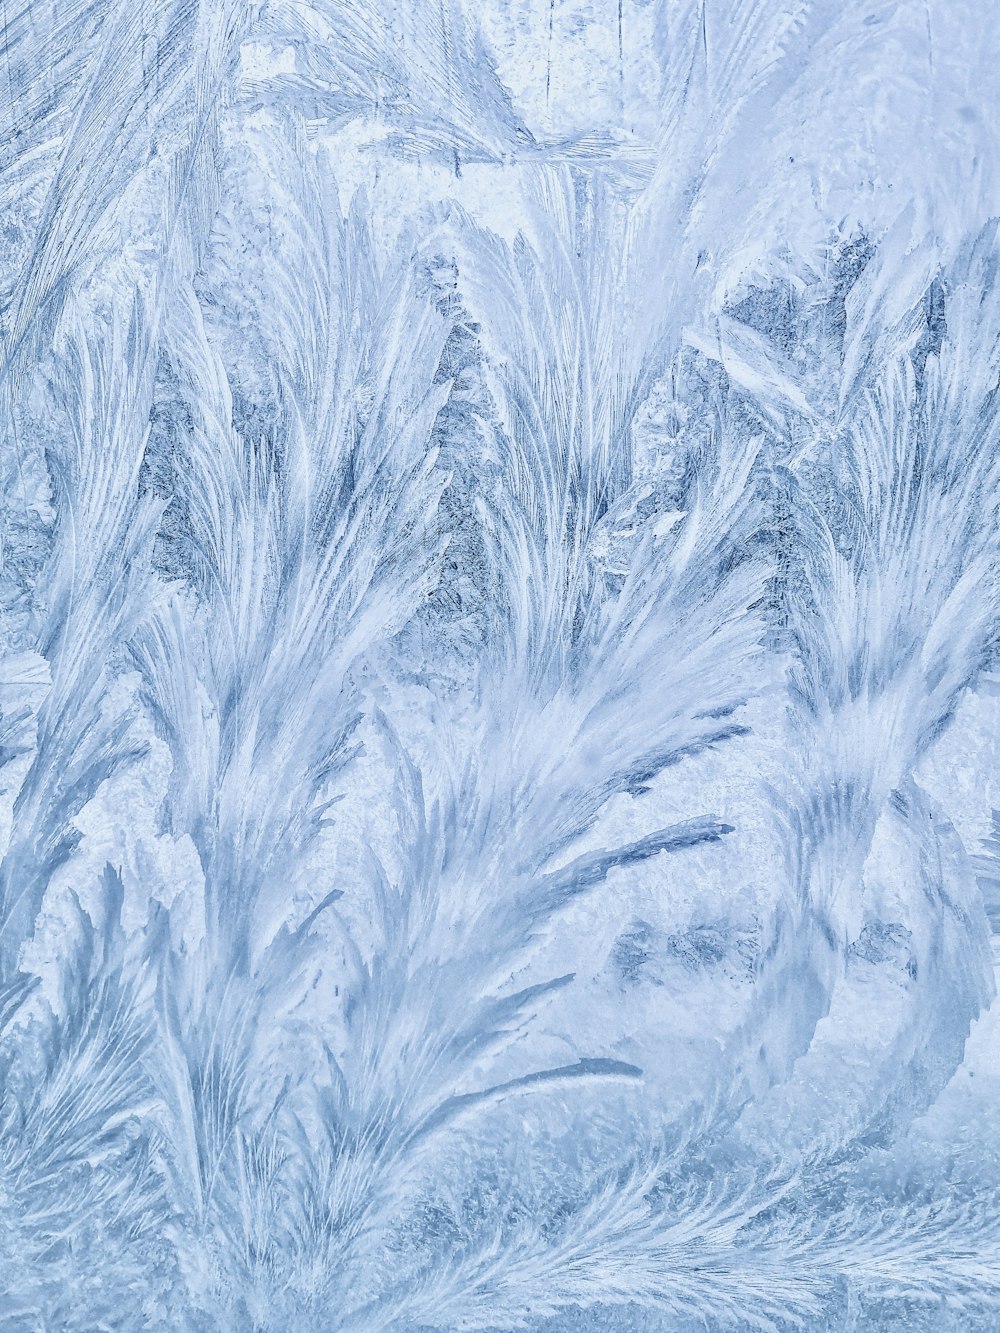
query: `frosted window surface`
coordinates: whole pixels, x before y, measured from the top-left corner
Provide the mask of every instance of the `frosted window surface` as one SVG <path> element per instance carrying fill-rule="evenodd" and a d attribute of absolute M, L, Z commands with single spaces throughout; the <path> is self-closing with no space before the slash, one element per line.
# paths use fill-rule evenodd
<path fill-rule="evenodd" d="M 0 100 L 0 1329 L 22 1331 L 691 1333 L 695 1330 L 980 1330 L 1000 1328 L 1000 1051 L 994 1002 L 1000 907 L 1000 498 L 1000 25 L 984 0 L 7 0 Z"/>

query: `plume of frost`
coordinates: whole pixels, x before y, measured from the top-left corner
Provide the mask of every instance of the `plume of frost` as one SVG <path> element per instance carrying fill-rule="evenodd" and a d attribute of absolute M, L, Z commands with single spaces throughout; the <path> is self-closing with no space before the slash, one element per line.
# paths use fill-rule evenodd
<path fill-rule="evenodd" d="M 969 1021 L 992 993 L 983 923 L 968 870 L 962 890 L 943 886 L 940 867 L 955 858 L 936 849 L 948 826 L 928 821 L 927 798 L 910 776 L 919 758 L 947 724 L 963 689 L 975 680 L 993 643 L 998 574 L 996 533 L 998 332 L 993 308 L 978 295 L 993 284 L 995 229 L 973 237 L 938 279 L 911 273 L 906 301 L 907 280 L 899 271 L 904 219 L 848 294 L 840 401 L 831 426 L 793 456 L 782 477 L 795 494 L 804 578 L 792 595 L 801 651 L 792 676 L 802 747 L 793 786 L 777 803 L 787 811 L 787 898 L 776 928 L 759 1002 L 760 1018 L 796 998 L 794 1023 L 750 1039 L 765 1077 L 780 1078 L 808 1046 L 829 1002 L 849 945 L 862 931 L 861 894 L 867 860 L 880 817 L 900 820 L 922 852 L 923 866 L 907 907 L 911 926 L 930 910 L 938 924 L 926 935 L 930 950 L 941 948 L 941 920 L 954 922 L 959 943 L 950 969 L 936 969 L 927 955 L 920 963 L 922 983 L 945 988 L 960 1052 Z M 896 306 L 878 304 L 890 280 Z"/>
<path fill-rule="evenodd" d="M 608 271 L 597 238 L 611 229 L 627 238 L 627 213 L 599 187 L 562 173 L 545 182 L 542 240 L 508 245 L 462 218 L 459 288 L 481 326 L 487 385 L 496 417 L 489 430 L 498 484 L 482 497 L 480 514 L 493 571 L 487 643 L 467 701 L 437 714 L 438 745 L 401 760 L 397 817 L 404 857 L 400 868 L 371 865 L 377 939 L 372 953 L 356 950 L 343 1049 L 331 1055 L 332 1083 L 322 1103 L 323 1149 L 298 1192 L 311 1202 L 303 1237 L 326 1276 L 330 1302 L 370 1289 L 370 1245 L 398 1220 L 404 1181 L 417 1178 L 435 1137 L 514 1096 L 538 1095 L 582 1080 L 634 1078 L 640 1070 L 593 1052 L 562 1066 L 533 1067 L 510 1049 L 545 998 L 572 981 L 568 975 L 520 986 L 516 980 L 541 932 L 571 900 L 603 883 L 612 870 L 722 837 L 730 827 L 711 815 L 656 829 L 636 840 L 574 854 L 574 844 L 617 793 L 641 795 L 664 768 L 745 730 L 731 716 L 746 697 L 760 626 L 751 608 L 761 589 L 762 567 L 741 559 L 740 546 L 752 506 L 753 447 L 730 454 L 721 422 L 688 494 L 686 511 L 665 511 L 653 485 L 633 477 L 629 432 L 641 385 L 652 373 L 620 335 L 622 306 L 637 296 L 628 264 Z M 396 1303 L 373 1294 L 352 1316 L 360 1328 L 424 1306 L 420 1285 Z"/>
<path fill-rule="evenodd" d="M 323 825 L 335 776 L 351 757 L 359 702 L 350 671 L 371 647 L 397 630 L 426 593 L 439 546 L 432 521 L 441 487 L 428 441 L 448 386 L 434 384 L 446 327 L 421 287 L 416 263 L 375 243 L 362 197 L 343 216 L 328 169 L 311 155 L 294 126 L 264 142 L 264 151 L 295 165 L 294 193 L 286 198 L 286 228 L 256 256 L 268 305 L 257 310 L 262 341 L 281 392 L 272 419 L 236 415 L 227 366 L 190 287 L 171 327 L 169 359 L 191 422 L 182 459 L 185 505 L 178 566 L 183 574 L 152 618 L 137 647 L 154 713 L 175 758 L 170 818 L 194 840 L 204 875 L 204 932 L 196 946 L 174 939 L 163 961 L 160 1001 L 166 1100 L 177 1203 L 211 1260 L 224 1270 L 246 1259 L 253 1224 L 247 1170 L 266 1161 L 271 1122 L 251 1062 L 287 1003 L 308 960 L 307 937 L 315 916 L 339 894 L 329 891 L 318 905 L 304 868 Z M 295 930 L 285 924 L 306 905 L 308 916 Z M 250 1266 L 266 1265 L 270 1235 Z"/>
<path fill-rule="evenodd" d="M 0 869 L 0 927 L 7 969 L 14 965 L 20 945 L 29 937 L 51 876 L 71 851 L 77 836 L 71 820 L 100 784 L 131 752 L 128 715 L 115 716 L 104 706 L 114 655 L 134 629 L 142 608 L 141 594 L 157 515 L 155 505 L 138 497 L 138 474 L 145 443 L 154 369 L 148 319 L 141 301 L 136 301 L 125 322 L 116 308 L 96 313 L 103 336 L 91 343 L 81 326 L 67 333 L 64 347 L 57 348 L 56 397 L 64 387 L 63 419 L 69 447 L 51 458 L 56 486 L 57 527 L 48 582 L 48 606 L 36 648 L 50 664 L 51 683 L 38 712 L 33 759 L 14 801 L 12 834 Z"/>
<path fill-rule="evenodd" d="M 202 177 L 220 85 L 246 12 L 240 7 L 155 6 L 144 17 L 145 47 L 129 6 L 111 5 L 96 36 L 74 6 L 60 14 L 60 24 L 81 24 L 79 45 L 67 44 L 75 74 L 51 85 L 64 94 L 13 138 L 9 207 L 24 218 L 25 252 L 7 307 L 0 407 L 13 434 L 25 496 L 19 438 L 33 373 L 14 373 L 30 346 L 45 355 L 47 333 L 52 349 L 49 375 L 58 440 L 45 448 L 57 514 L 47 572 L 47 603 L 37 618 L 34 647 L 50 663 L 51 687 L 38 715 L 34 758 L 16 798 L 11 839 L 0 872 L 0 947 L 8 969 L 31 930 L 48 882 L 77 839 L 72 822 L 100 783 L 130 755 L 127 717 L 111 717 L 102 704 L 116 660 L 142 613 L 144 582 L 157 505 L 138 485 L 148 429 L 162 308 L 199 228 L 188 187 Z M 7 21 L 6 39 L 20 52 L 19 70 L 24 78 L 48 49 L 37 33 L 37 16 L 24 9 Z M 139 244 L 131 258 L 115 257 L 112 237 L 129 223 L 138 242 L 145 235 L 159 262 L 150 265 Z M 151 86 L 147 68 L 151 50 L 157 53 L 162 76 Z M 154 164 L 153 125 L 161 130 L 160 162 Z M 152 197 L 139 212 L 142 192 Z"/>
<path fill-rule="evenodd" d="M 161 1241 L 145 1242 L 163 1223 L 162 1193 L 152 1160 L 146 1073 L 149 995 L 137 957 L 156 935 L 125 938 L 122 877 L 109 866 L 96 885 L 84 885 L 71 857 L 82 835 L 77 819 L 105 781 L 142 756 L 128 684 L 122 680 L 126 646 L 148 607 L 159 501 L 139 484 L 148 435 L 163 314 L 201 224 L 189 187 L 204 175 L 217 99 L 240 22 L 231 7 L 155 5 L 140 15 L 130 6 L 107 5 L 98 12 L 70 5 L 51 16 L 62 45 L 54 67 L 38 6 L 5 15 L 7 49 L 18 57 L 6 89 L 25 80 L 25 100 L 3 108 L 5 117 L 31 108 L 43 87 L 48 99 L 9 139 L 4 205 L 21 225 L 18 275 L 7 285 L 0 412 L 17 460 L 20 499 L 50 522 L 37 588 L 27 590 L 22 638 L 33 652 L 7 658 L 4 701 L 7 775 L 17 769 L 0 878 L 0 929 L 5 1025 L 26 999 L 32 1001 L 6 1033 L 3 1137 L 5 1224 L 11 1233 L 10 1300 L 63 1327 L 93 1327 L 113 1316 L 115 1284 L 126 1285 L 146 1265 L 172 1262 Z M 61 881 L 29 958 L 24 951 L 57 870 Z M 50 495 L 34 500 L 39 456 L 43 455 Z M 149 79 L 150 58 L 157 58 L 162 77 Z M 84 910 L 73 881 L 88 895 Z M 46 974 L 40 991 L 34 968 Z"/>
<path fill-rule="evenodd" d="M 192 164 L 202 151 L 238 35 L 246 26 L 251 12 L 243 0 L 203 6 L 184 0 L 163 0 L 140 8 L 115 0 L 97 6 L 73 2 L 52 6 L 48 25 L 37 5 L 19 5 L 4 21 L 5 49 L 18 84 L 8 81 L 2 107 L 6 134 L 5 207 L 22 219 L 22 241 L 18 277 L 12 289 L 4 331 L 3 384 L 31 346 L 41 320 L 53 321 L 69 291 L 117 248 L 117 227 L 131 204 L 131 230 L 141 223 L 134 186 L 157 150 L 178 205 L 193 177 Z M 176 213 L 167 221 L 167 251 Z"/>

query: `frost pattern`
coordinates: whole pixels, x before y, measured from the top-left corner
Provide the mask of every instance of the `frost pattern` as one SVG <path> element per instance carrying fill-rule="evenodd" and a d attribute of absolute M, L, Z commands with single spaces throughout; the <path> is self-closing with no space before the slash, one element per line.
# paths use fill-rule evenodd
<path fill-rule="evenodd" d="M 994 996 L 1000 909 L 1000 229 L 995 210 L 1000 38 L 973 0 L 788 0 L 534 0 L 476 6 L 464 0 L 14 0 L 5 10 L 0 115 L 0 1322 L 2 1330 L 384 1330 L 987 1329 L 1000 1323 L 1000 1132 Z"/>

